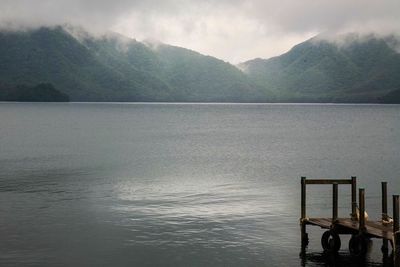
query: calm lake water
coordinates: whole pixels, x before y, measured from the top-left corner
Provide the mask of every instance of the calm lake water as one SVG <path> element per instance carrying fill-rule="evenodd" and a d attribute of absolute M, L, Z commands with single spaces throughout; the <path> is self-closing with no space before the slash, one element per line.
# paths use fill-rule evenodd
<path fill-rule="evenodd" d="M 342 239 L 342 248 L 338 257 L 328 259 L 323 256 L 320 244 L 321 229 L 309 227 L 310 243 L 305 259 L 299 258 L 300 246 L 299 214 L 300 210 L 300 176 L 315 178 L 347 178 L 356 174 L 359 186 L 366 188 L 366 206 L 371 218 L 380 217 L 380 182 L 385 179 L 389 184 L 389 194 L 400 193 L 400 105 L 300 105 L 188 104 L 88 104 L 0 103 L 0 266 L 325 266 L 329 264 L 340 266 L 382 266 L 381 241 L 375 240 L 365 263 L 354 263 L 348 253 L 346 237 Z M 331 216 L 331 187 L 318 186 L 310 188 L 308 216 Z M 339 216 L 347 216 L 350 211 L 350 189 L 342 186 L 340 191 Z"/>

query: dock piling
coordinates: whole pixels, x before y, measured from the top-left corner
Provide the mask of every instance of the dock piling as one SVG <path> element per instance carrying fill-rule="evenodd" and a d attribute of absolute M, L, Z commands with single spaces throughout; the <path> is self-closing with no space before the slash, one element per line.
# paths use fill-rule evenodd
<path fill-rule="evenodd" d="M 400 233 L 399 231 L 394 234 L 394 267 L 400 267 Z"/>
<path fill-rule="evenodd" d="M 359 191 L 359 230 L 360 232 L 364 232 L 365 230 L 365 190 L 364 188 L 360 188 Z"/>
<path fill-rule="evenodd" d="M 395 233 L 399 231 L 399 195 L 393 195 L 393 232 Z"/>
<path fill-rule="evenodd" d="M 400 240 L 399 221 L 399 195 L 393 195 L 393 224 L 394 242 L 393 246 L 394 252 L 393 250 L 394 260 L 394 266 L 396 267 L 400 267 Z"/>
<path fill-rule="evenodd" d="M 337 183 L 333 183 L 333 201 L 332 218 L 332 223 L 333 225 L 337 222 L 338 218 L 338 185 Z"/>
<path fill-rule="evenodd" d="M 300 221 L 301 231 L 301 238 L 302 250 L 304 250 L 307 246 L 309 241 L 307 232 L 306 231 L 306 221 L 305 223 L 306 215 L 306 177 L 301 177 L 301 217 Z"/>
<path fill-rule="evenodd" d="M 356 178 L 357 177 L 353 176 L 351 178 L 351 201 L 352 201 L 351 205 L 352 211 L 351 218 L 354 220 L 356 220 L 357 216 L 356 214 L 357 202 L 357 191 Z"/>
<path fill-rule="evenodd" d="M 304 219 L 306 216 L 306 177 L 301 177 L 301 219 Z"/>
<path fill-rule="evenodd" d="M 382 223 L 388 221 L 387 199 L 387 182 L 381 182 L 382 196 L 382 202 L 381 200 L 382 208 Z M 386 255 L 388 254 L 388 250 L 389 244 L 387 239 L 382 239 L 382 244 L 381 251 Z"/>
<path fill-rule="evenodd" d="M 381 183 L 382 189 L 382 220 L 386 220 L 385 221 L 388 219 L 387 202 L 387 182 L 383 182 Z"/>

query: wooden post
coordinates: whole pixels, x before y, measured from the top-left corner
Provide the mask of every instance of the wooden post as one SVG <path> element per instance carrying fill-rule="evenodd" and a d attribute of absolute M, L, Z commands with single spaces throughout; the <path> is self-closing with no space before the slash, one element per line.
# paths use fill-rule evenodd
<path fill-rule="evenodd" d="M 356 178 L 357 177 L 353 176 L 351 178 L 351 198 L 352 204 L 351 202 L 352 211 L 351 218 L 354 220 L 356 220 L 357 216 L 356 214 L 357 200 L 357 191 Z"/>
<path fill-rule="evenodd" d="M 305 220 L 306 216 L 306 177 L 301 177 L 301 217 L 300 221 L 301 229 L 301 240 L 302 250 L 303 252 L 306 246 L 307 246 L 309 241 L 308 239 L 308 235 L 306 232 L 306 224 Z"/>
<path fill-rule="evenodd" d="M 394 257 L 394 267 L 400 267 L 400 231 L 394 233 L 394 249 L 393 253 Z"/>
<path fill-rule="evenodd" d="M 399 221 L 399 195 L 393 195 L 393 223 L 394 243 L 394 266 L 396 267 L 400 267 L 400 240 Z"/>
<path fill-rule="evenodd" d="M 332 224 L 335 224 L 337 222 L 338 218 L 338 185 L 337 183 L 333 183 L 333 201 L 332 218 Z"/>
<path fill-rule="evenodd" d="M 301 177 L 301 219 L 302 219 L 306 218 L 306 177 Z"/>
<path fill-rule="evenodd" d="M 388 220 L 387 207 L 387 182 L 381 182 L 382 196 L 382 222 Z M 387 254 L 388 252 L 388 240 L 384 238 L 383 237 L 382 249 L 381 249 L 384 254 Z"/>
<path fill-rule="evenodd" d="M 393 231 L 395 234 L 398 230 L 399 232 L 399 195 L 393 195 Z"/>
<path fill-rule="evenodd" d="M 386 220 L 388 219 L 387 210 L 387 182 L 383 182 L 381 183 L 382 189 L 382 220 Z"/>
<path fill-rule="evenodd" d="M 365 230 L 365 189 L 361 188 L 359 190 L 359 230 L 360 232 L 364 232 Z"/>

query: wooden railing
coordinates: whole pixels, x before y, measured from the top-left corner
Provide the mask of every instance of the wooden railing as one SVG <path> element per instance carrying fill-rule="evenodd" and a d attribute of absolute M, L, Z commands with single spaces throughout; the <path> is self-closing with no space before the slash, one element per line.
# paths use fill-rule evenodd
<path fill-rule="evenodd" d="M 301 220 L 306 219 L 306 185 L 327 185 L 331 184 L 333 188 L 333 200 L 332 219 L 335 220 L 337 219 L 338 211 L 338 185 L 351 185 L 351 206 L 352 210 L 351 214 L 352 218 L 356 218 L 356 209 L 357 205 L 356 192 L 357 187 L 356 184 L 356 177 L 354 176 L 349 179 L 308 179 L 305 177 L 301 177 Z"/>

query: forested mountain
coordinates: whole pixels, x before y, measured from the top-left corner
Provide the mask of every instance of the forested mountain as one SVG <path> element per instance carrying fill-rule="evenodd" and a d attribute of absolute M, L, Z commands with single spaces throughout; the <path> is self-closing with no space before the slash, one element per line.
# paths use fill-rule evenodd
<path fill-rule="evenodd" d="M 69 102 L 69 97 L 65 94 L 57 90 L 52 84 L 46 83 L 42 83 L 34 86 L 19 85 L 15 86 L 9 86 L 0 84 L 0 101 L 7 101 L 30 102 Z"/>
<path fill-rule="evenodd" d="M 238 65 L 251 79 L 266 90 L 273 91 L 276 101 L 295 102 L 398 102 L 400 97 L 395 98 L 400 88 L 400 54 L 396 51 L 397 39 L 393 36 L 385 38 L 379 38 L 372 36 L 365 36 L 361 39 L 356 35 L 339 36 L 337 41 L 328 41 L 318 36 L 296 46 L 283 55 L 269 59 L 254 59 Z"/>
<path fill-rule="evenodd" d="M 22 84 L 34 85 L 43 82 L 53 83 L 59 90 L 68 95 L 72 101 L 255 101 L 259 99 L 267 100 L 262 95 L 258 95 L 256 89 L 242 72 L 228 63 L 186 49 L 160 44 L 154 47 L 136 41 L 116 34 L 112 34 L 98 38 L 83 34 L 77 37 L 61 27 L 54 28 L 42 28 L 33 31 L 17 32 L 0 32 L 0 83 L 13 85 Z"/>
<path fill-rule="evenodd" d="M 94 37 L 82 30 L 60 27 L 13 32 L 7 31 L 0 32 L 0 84 L 5 84 L 9 88 L 16 88 L 23 84 L 30 88 L 42 83 L 50 83 L 63 94 L 68 95 L 71 101 L 147 101 L 226 102 L 380 102 L 400 103 L 400 55 L 396 49 L 400 44 L 399 39 L 393 36 L 384 38 L 369 36 L 362 39 L 352 35 L 341 37 L 341 42 L 329 41 L 319 36 L 295 46 L 288 52 L 280 56 L 268 59 L 254 59 L 235 66 L 213 57 L 203 55 L 190 50 L 160 43 L 144 43 L 113 33 L 98 37 Z"/>

